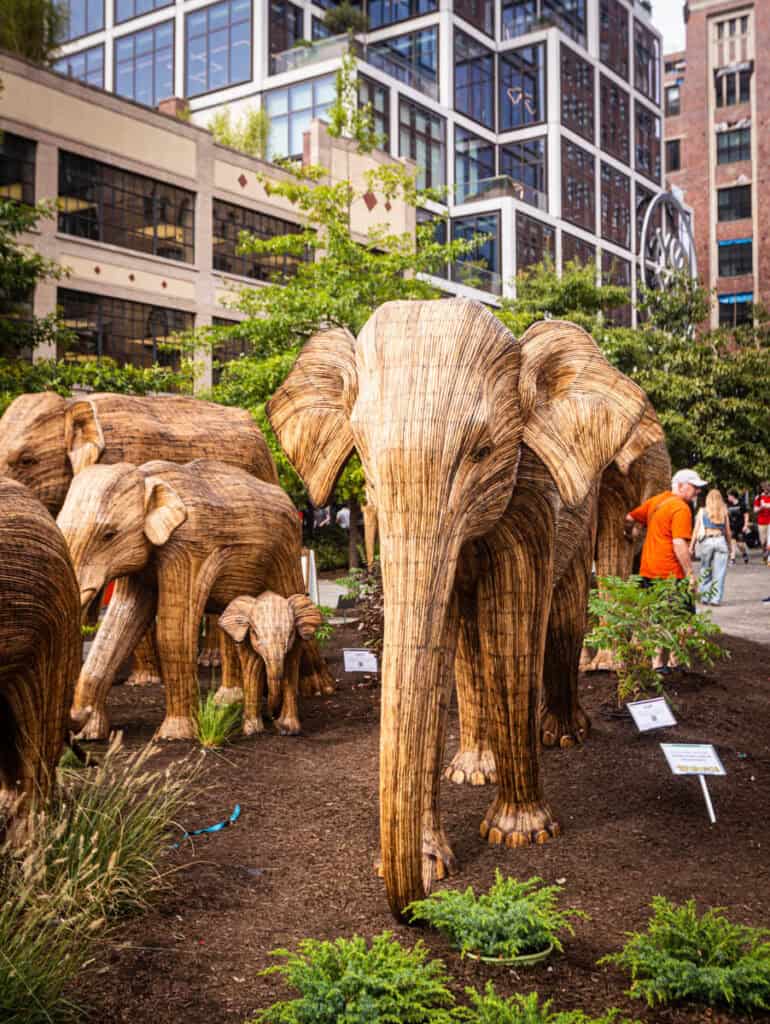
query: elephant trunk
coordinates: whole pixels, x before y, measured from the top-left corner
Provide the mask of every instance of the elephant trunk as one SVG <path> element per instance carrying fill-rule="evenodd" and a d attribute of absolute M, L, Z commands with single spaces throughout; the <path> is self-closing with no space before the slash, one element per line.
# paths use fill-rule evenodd
<path fill-rule="evenodd" d="M 439 530 L 426 537 L 406 529 L 399 529 L 396 536 L 384 525 L 381 536 L 385 621 L 382 663 L 382 700 L 380 753 L 380 829 L 383 871 L 391 912 L 400 919 L 407 904 L 424 896 L 431 882 L 423 873 L 423 838 L 426 823 L 430 824 L 431 798 L 434 776 L 437 770 L 446 674 L 452 667 L 448 664 L 445 625 L 454 579 L 459 546 L 446 541 L 447 532 Z"/>
<path fill-rule="evenodd" d="M 275 714 L 279 711 L 282 701 L 285 672 L 284 657 L 264 656 L 268 696 L 268 708 L 271 714 Z"/>

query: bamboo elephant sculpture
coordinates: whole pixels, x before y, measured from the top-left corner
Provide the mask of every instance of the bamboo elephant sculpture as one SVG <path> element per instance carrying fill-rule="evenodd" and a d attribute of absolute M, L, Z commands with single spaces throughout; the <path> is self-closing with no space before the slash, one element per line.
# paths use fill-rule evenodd
<path fill-rule="evenodd" d="M 559 830 L 544 796 L 539 771 L 539 717 L 544 650 L 553 588 L 556 522 L 561 506 L 579 510 L 597 484 L 600 474 L 628 439 L 644 411 L 644 393 L 608 364 L 589 335 L 573 325 L 554 321 L 533 326 L 520 342 L 483 305 L 465 300 L 387 303 L 377 310 L 356 339 L 338 329 L 309 340 L 288 377 L 268 405 L 268 415 L 286 453 L 302 477 L 315 504 L 322 505 L 354 447 L 361 458 L 369 498 L 377 509 L 385 609 L 380 757 L 380 824 L 383 872 L 391 908 L 396 915 L 428 889 L 435 874 L 453 868 L 453 856 L 440 823 L 438 796 L 447 708 L 459 635 L 468 638 L 474 661 L 473 685 L 484 690 L 491 744 L 497 766 L 498 790 L 480 828 L 489 842 L 512 845 L 545 841 Z"/>
<path fill-rule="evenodd" d="M 296 705 L 297 682 L 302 640 L 310 640 L 322 622 L 321 612 L 305 594 L 295 594 L 287 597 L 268 591 L 256 597 L 241 596 L 230 602 L 218 622 L 230 642 L 235 644 L 240 662 L 243 685 L 244 714 L 243 731 L 247 735 L 263 731 L 261 708 L 265 678 L 267 682 L 269 712 L 274 715 L 280 708 L 279 731 L 288 734 L 298 734 L 300 726 Z"/>
<path fill-rule="evenodd" d="M 117 579 L 113 597 L 76 685 L 72 719 L 84 722 L 84 739 L 104 738 L 110 730 L 104 702 L 118 666 L 155 618 L 158 652 L 166 696 L 166 716 L 157 736 L 164 739 L 182 739 L 194 736 L 193 710 L 197 703 L 196 655 L 198 622 L 206 609 L 219 614 L 238 595 L 269 590 L 288 596 L 304 590 L 300 564 L 301 530 L 295 507 L 282 489 L 215 460 L 196 460 L 185 465 L 157 461 L 138 467 L 127 464 L 89 467 L 76 475 L 57 520 L 70 549 L 78 581 L 81 606 L 86 608 L 93 595 L 110 580 Z M 304 649 L 313 659 L 312 672 L 327 673 L 319 654 L 309 643 Z M 327 679 L 319 678 L 315 685 L 323 690 Z"/>
<path fill-rule="evenodd" d="M 67 729 L 69 708 L 80 662 L 80 607 L 76 579 L 65 542 L 46 508 L 21 485 L 7 478 L 0 478 L 0 817 L 5 818 L 22 798 L 21 810 L 29 809 L 33 797 L 45 797 L 53 779 Z"/>

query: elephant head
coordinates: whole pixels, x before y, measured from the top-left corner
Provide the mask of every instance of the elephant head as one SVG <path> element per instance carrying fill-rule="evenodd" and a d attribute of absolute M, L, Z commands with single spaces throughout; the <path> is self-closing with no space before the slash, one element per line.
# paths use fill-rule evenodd
<path fill-rule="evenodd" d="M 7 475 L 25 484 L 54 516 L 61 508 L 73 474 L 98 461 L 105 447 L 105 442 L 97 411 L 92 401 L 65 399 L 51 391 L 38 394 L 25 394 L 15 398 L 0 421 L 0 476 Z"/>
<path fill-rule="evenodd" d="M 219 626 L 237 643 L 242 643 L 248 635 L 252 649 L 264 661 L 269 697 L 269 710 L 274 713 L 280 708 L 286 656 L 298 638 L 305 640 L 312 638 L 322 621 L 321 613 L 308 596 L 296 594 L 286 598 L 268 590 L 257 597 L 242 596 L 231 601 L 219 619 Z"/>
<path fill-rule="evenodd" d="M 336 478 L 354 447 L 361 457 L 369 498 L 377 508 L 385 609 L 380 760 L 380 812 L 383 871 L 392 909 L 398 915 L 407 903 L 423 894 L 421 833 L 429 746 L 438 743 L 439 713 L 445 658 L 445 625 L 462 546 L 493 531 L 513 497 L 522 446 L 527 445 L 545 463 L 566 505 L 579 505 L 642 416 L 645 395 L 634 384 L 610 366 L 588 334 L 572 324 L 554 321 L 534 325 L 519 342 L 483 305 L 466 300 L 387 302 L 372 315 L 357 339 L 339 329 L 316 335 L 305 345 L 288 377 L 268 405 L 268 415 L 283 447 L 303 479 L 315 505 L 325 504 Z"/>
<path fill-rule="evenodd" d="M 146 567 L 152 548 L 164 545 L 187 517 L 185 505 L 176 491 L 164 480 L 155 474 L 173 464 L 157 462 L 147 464 L 141 469 L 126 463 L 89 467 L 76 475 L 56 522 L 67 541 L 78 581 L 82 611 L 86 612 L 91 601 L 104 585 L 115 578 L 137 572 Z"/>

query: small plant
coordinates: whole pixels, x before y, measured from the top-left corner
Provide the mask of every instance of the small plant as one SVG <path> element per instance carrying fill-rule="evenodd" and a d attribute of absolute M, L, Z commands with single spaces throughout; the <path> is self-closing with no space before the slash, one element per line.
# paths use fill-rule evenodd
<path fill-rule="evenodd" d="M 200 699 L 195 721 L 197 738 L 202 747 L 209 749 L 222 747 L 228 743 L 241 726 L 243 708 L 240 702 L 225 704 L 217 704 L 214 690 L 209 690 L 205 698 Z"/>
<path fill-rule="evenodd" d="M 99 624 L 98 622 L 93 625 L 86 624 L 82 624 L 80 628 L 81 630 L 81 635 L 84 640 L 91 639 L 95 636 L 99 628 Z"/>
<path fill-rule="evenodd" d="M 646 588 L 641 587 L 639 577 L 633 576 L 626 580 L 613 577 L 600 577 L 597 589 L 591 592 L 589 599 L 589 612 L 596 624 L 584 640 L 587 646 L 612 649 L 616 655 L 618 686 L 617 695 L 618 707 L 649 692 L 664 693 L 659 674 L 652 669 L 652 660 L 659 649 L 667 650 L 681 666 L 689 668 L 696 660 L 708 666 L 728 654 L 713 640 L 722 631 L 708 616 L 694 614 L 681 583 L 673 579 L 658 579 Z"/>
<path fill-rule="evenodd" d="M 678 907 L 664 897 L 658 896 L 652 900 L 652 915 L 646 932 L 628 934 L 628 940 L 620 952 L 605 956 L 598 964 L 615 964 L 627 970 L 633 979 L 628 995 L 646 1000 L 649 1006 L 680 1000 L 689 1000 L 713 1006 L 724 1003 L 732 1009 L 770 1010 L 770 930 L 753 928 L 732 923 L 723 914 L 723 908 L 710 908 L 699 918 L 694 899 Z"/>
<path fill-rule="evenodd" d="M 412 922 L 424 922 L 446 935 L 460 952 L 494 958 L 511 958 L 543 952 L 552 947 L 560 952 L 563 948 L 559 935 L 562 931 L 575 934 L 568 918 L 587 918 L 584 912 L 574 909 L 559 910 L 556 905 L 562 890 L 560 886 L 545 886 L 541 878 L 534 877 L 522 882 L 514 878 L 504 878 L 498 868 L 492 888 L 476 897 L 471 886 L 464 890 L 444 890 L 430 894 L 428 898 L 411 903 L 405 910 Z"/>
<path fill-rule="evenodd" d="M 216 142 L 264 160 L 267 154 L 270 131 L 270 117 L 265 107 L 257 108 L 249 107 L 244 111 L 243 116 L 233 124 L 230 111 L 226 108 L 215 113 L 209 122 L 208 127 Z"/>
<path fill-rule="evenodd" d="M 601 1017 L 593 1018 L 579 1010 L 565 1011 L 551 1011 L 552 1001 L 547 999 L 541 1003 L 537 991 L 526 995 L 516 994 L 506 999 L 497 995 L 491 982 L 488 982 L 482 995 L 472 988 L 467 988 L 466 993 L 471 1001 L 471 1006 L 459 1008 L 455 1011 L 456 1020 L 473 1024 L 612 1024 L 621 1012 L 614 1007 Z M 624 1018 L 616 1024 L 637 1024 Z"/>
<path fill-rule="evenodd" d="M 316 630 L 314 636 L 316 641 L 323 646 L 331 637 L 334 631 L 334 627 L 329 621 L 334 615 L 334 609 L 327 606 L 319 605 L 318 610 L 321 614 L 323 622 Z"/>
<path fill-rule="evenodd" d="M 441 960 L 426 961 L 428 950 L 419 940 L 412 949 L 404 948 L 388 931 L 373 937 L 370 948 L 363 937 L 339 938 L 332 942 L 307 939 L 299 943 L 297 953 L 280 948 L 271 954 L 284 958 L 286 962 L 269 967 L 263 974 L 281 973 L 292 988 L 300 993 L 299 998 L 276 1003 L 257 1014 L 252 1023 L 291 1024 L 367 1024 L 377 1021 L 409 1022 L 413 1024 L 449 1024 L 453 1019 L 451 1009 L 454 999 L 446 984 L 448 979 Z"/>

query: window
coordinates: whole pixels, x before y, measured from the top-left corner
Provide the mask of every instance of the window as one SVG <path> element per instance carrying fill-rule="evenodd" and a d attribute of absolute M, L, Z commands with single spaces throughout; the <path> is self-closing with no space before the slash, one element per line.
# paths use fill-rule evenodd
<path fill-rule="evenodd" d="M 717 133 L 717 159 L 719 164 L 751 160 L 751 129 L 748 127 Z"/>
<path fill-rule="evenodd" d="M 368 11 L 369 29 L 373 30 L 425 14 L 430 13 L 438 9 L 438 0 L 369 0 Z"/>
<path fill-rule="evenodd" d="M 594 75 L 592 66 L 563 44 L 560 51 L 561 63 L 561 123 L 592 143 L 594 138 Z"/>
<path fill-rule="evenodd" d="M 303 150 L 303 134 L 309 130 L 312 119 L 323 117 L 335 99 L 335 79 L 332 74 L 318 79 L 299 82 L 294 85 L 264 93 L 265 106 L 270 119 L 270 133 L 268 151 L 268 160 L 278 156 L 301 158 Z"/>
<path fill-rule="evenodd" d="M 390 90 L 386 87 L 359 74 L 358 79 L 358 102 L 361 107 L 370 104 L 373 128 L 378 137 L 378 146 L 390 153 Z"/>
<path fill-rule="evenodd" d="M 237 252 L 240 233 L 244 231 L 260 239 L 303 232 L 303 228 L 298 224 L 219 200 L 215 198 L 213 202 L 213 267 L 218 271 L 264 281 L 287 278 L 295 274 L 300 259 L 289 255 L 275 255 L 251 253 L 241 254 Z"/>
<path fill-rule="evenodd" d="M 645 189 L 637 183 L 636 190 L 636 240 L 637 250 L 641 255 L 642 234 L 645 218 L 651 202 L 654 198 L 654 193 Z M 662 223 L 662 216 L 661 207 L 658 206 L 652 216 L 652 223 L 648 232 L 648 239 L 654 235 L 657 228 L 661 227 Z"/>
<path fill-rule="evenodd" d="M 186 15 L 186 96 L 191 97 L 246 81 L 251 78 L 251 0 L 226 0 Z"/>
<path fill-rule="evenodd" d="M 500 55 L 499 78 L 500 87 L 499 100 L 499 130 L 504 131 L 545 121 L 545 47 L 541 44 L 511 51 Z"/>
<path fill-rule="evenodd" d="M 715 90 L 716 106 L 720 108 L 737 104 L 750 102 L 751 90 L 751 69 L 744 69 L 739 71 L 715 72 Z"/>
<path fill-rule="evenodd" d="M 752 239 L 737 239 L 739 240 L 718 241 L 718 272 L 720 277 L 730 277 L 753 274 L 753 244 Z"/>
<path fill-rule="evenodd" d="M 555 261 L 555 229 L 550 225 L 517 211 L 516 216 L 516 247 L 517 273 L 546 260 Z"/>
<path fill-rule="evenodd" d="M 323 21 L 314 15 L 311 17 L 311 32 L 312 40 L 315 41 L 326 39 L 332 36 L 332 32 L 327 28 Z"/>
<path fill-rule="evenodd" d="M 723 327 L 730 327 L 753 322 L 753 293 L 739 293 L 737 294 L 722 294 L 718 295 L 719 315 L 719 325 Z"/>
<path fill-rule="evenodd" d="M 634 24 L 634 85 L 644 95 L 656 104 L 660 104 L 660 41 L 651 31 L 635 19 Z"/>
<path fill-rule="evenodd" d="M 194 316 L 189 312 L 66 289 L 58 289 L 57 300 L 63 322 L 74 332 L 76 338 L 75 347 L 58 353 L 59 358 L 97 359 L 103 357 L 113 358 L 119 365 L 149 367 L 154 363 L 175 368 L 179 366 L 179 352 L 164 350 L 163 345 L 171 343 L 174 333 L 191 330 L 194 324 Z"/>
<path fill-rule="evenodd" d="M 601 0 L 600 7 L 600 60 L 624 79 L 628 79 L 629 67 L 629 16 L 628 9 L 618 0 Z"/>
<path fill-rule="evenodd" d="M 500 147 L 500 174 L 509 176 L 517 185 L 517 198 L 547 212 L 548 196 L 546 157 L 546 138 L 518 141 L 512 142 Z"/>
<path fill-rule="evenodd" d="M 367 47 L 366 58 L 369 63 L 391 75 L 398 80 L 434 98 L 438 98 L 438 29 L 433 27 L 421 31 L 391 38 Z"/>
<path fill-rule="evenodd" d="M 163 99 L 174 95 L 174 21 L 167 22 L 129 35 L 121 36 L 115 40 L 115 63 L 114 76 L 116 93 L 148 106 L 156 106 Z"/>
<path fill-rule="evenodd" d="M 275 74 L 279 70 L 276 66 L 274 56 L 290 49 L 303 37 L 303 9 L 285 0 L 270 0 L 269 9 L 269 48 L 271 73 Z"/>
<path fill-rule="evenodd" d="M 626 164 L 630 164 L 630 103 L 629 94 L 602 73 L 600 79 L 600 149 Z"/>
<path fill-rule="evenodd" d="M 56 72 L 100 88 L 104 88 L 104 46 L 100 45 L 79 52 L 70 54 L 58 60 L 53 64 L 53 68 Z"/>
<path fill-rule="evenodd" d="M 666 172 L 674 172 L 681 169 L 681 140 L 675 139 L 666 142 L 666 151 L 665 155 L 666 161 Z"/>
<path fill-rule="evenodd" d="M 752 217 L 752 206 L 751 185 L 718 189 L 718 220 L 722 222 L 744 219 Z"/>
<path fill-rule="evenodd" d="M 503 5 L 502 14 L 502 36 L 503 40 L 515 38 L 533 30 L 538 19 L 538 7 L 537 0 L 509 0 Z"/>
<path fill-rule="evenodd" d="M 413 159 L 418 166 L 417 181 L 417 188 L 442 186 L 446 184 L 446 124 L 445 119 L 402 97 L 399 106 L 399 155 Z"/>
<path fill-rule="evenodd" d="M 495 145 L 458 126 L 455 130 L 455 202 L 462 203 L 470 196 L 478 193 L 479 183 L 495 177 Z"/>
<path fill-rule="evenodd" d="M 602 283 L 615 285 L 631 290 L 631 263 L 605 250 L 602 255 Z M 607 318 L 611 323 L 621 326 L 630 326 L 632 319 L 630 300 L 627 304 L 607 311 Z"/>
<path fill-rule="evenodd" d="M 464 33 L 455 29 L 454 40 L 454 75 L 455 109 L 489 128 L 494 130 L 494 56 L 489 50 Z"/>
<path fill-rule="evenodd" d="M 666 116 L 678 116 L 681 112 L 681 89 L 679 84 L 666 87 L 665 92 L 665 112 Z"/>
<path fill-rule="evenodd" d="M 36 143 L 32 141 L 4 130 L 0 135 L 0 199 L 19 201 L 32 206 L 35 201 L 35 177 Z"/>
<path fill-rule="evenodd" d="M 562 267 L 569 263 L 576 263 L 584 266 L 588 264 L 596 261 L 596 247 L 592 244 L 578 237 L 566 232 L 562 232 Z"/>
<path fill-rule="evenodd" d="M 115 0 L 115 22 L 120 23 L 165 7 L 173 4 L 176 0 Z"/>
<path fill-rule="evenodd" d="M 544 26 L 557 25 L 566 35 L 585 47 L 586 41 L 586 0 L 506 0 L 502 10 L 502 31 L 503 39 L 510 39 Z"/>
<path fill-rule="evenodd" d="M 630 250 L 631 244 L 631 205 L 630 180 L 628 176 L 616 170 L 602 161 L 601 168 L 601 237 Z"/>
<path fill-rule="evenodd" d="M 64 233 L 170 259 L 188 263 L 194 262 L 194 193 L 120 168 L 64 151 L 59 152 L 58 229 Z"/>
<path fill-rule="evenodd" d="M 587 151 L 562 137 L 562 218 L 591 232 L 595 232 L 595 158 Z"/>
<path fill-rule="evenodd" d="M 479 235 L 490 236 L 484 241 L 479 243 L 468 253 L 457 257 L 452 270 L 452 280 L 495 294 L 501 294 L 501 287 L 499 253 L 499 215 L 495 213 L 454 219 L 451 223 L 453 240 L 469 239 Z"/>
<path fill-rule="evenodd" d="M 638 101 L 635 105 L 636 111 L 636 170 L 655 181 L 660 183 L 661 173 L 661 131 L 660 118 L 654 115 Z"/>
<path fill-rule="evenodd" d="M 483 32 L 490 36 L 494 35 L 494 5 L 492 0 L 454 0 L 454 9 L 455 13 Z"/>
<path fill-rule="evenodd" d="M 104 28 L 104 0 L 71 0 L 64 6 L 65 10 L 64 41 L 70 40 L 99 31 Z"/>
<path fill-rule="evenodd" d="M 226 318 L 214 316 L 212 320 L 212 326 L 222 328 L 231 328 L 230 332 L 217 344 L 212 349 L 212 382 L 215 386 L 220 382 L 224 367 L 227 363 L 236 361 L 242 356 L 250 354 L 252 350 L 252 346 L 247 338 L 240 337 L 238 333 L 239 322 L 230 320 Z"/>

